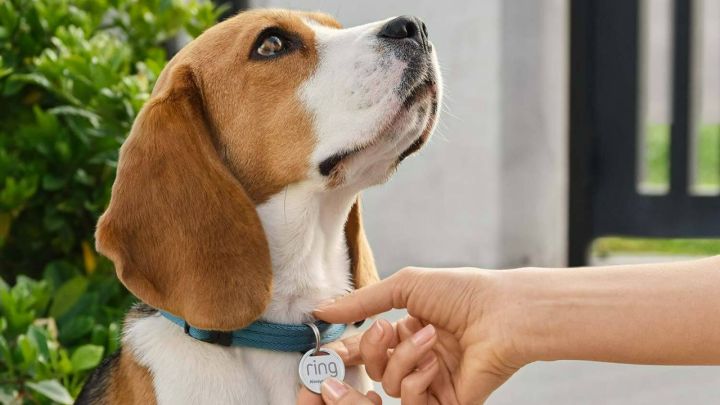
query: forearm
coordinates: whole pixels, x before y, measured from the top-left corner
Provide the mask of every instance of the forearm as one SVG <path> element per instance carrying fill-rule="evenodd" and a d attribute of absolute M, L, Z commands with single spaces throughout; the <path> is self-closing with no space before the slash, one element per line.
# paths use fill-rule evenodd
<path fill-rule="evenodd" d="M 521 342 L 531 360 L 552 360 L 571 359 L 646 364 L 720 364 L 720 255 L 707 259 L 676 263 L 570 269 L 522 269 L 508 272 L 508 276 L 521 299 L 515 301 Z"/>

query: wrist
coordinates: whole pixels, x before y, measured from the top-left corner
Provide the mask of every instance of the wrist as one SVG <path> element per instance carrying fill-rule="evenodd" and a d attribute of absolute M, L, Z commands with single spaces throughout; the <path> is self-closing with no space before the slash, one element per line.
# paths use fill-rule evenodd
<path fill-rule="evenodd" d="M 562 345 L 567 344 L 563 339 L 566 333 L 562 315 L 565 309 L 559 307 L 564 305 L 558 283 L 553 282 L 553 270 L 536 268 L 522 268 L 510 270 L 498 271 L 497 276 L 494 310 L 497 324 L 501 325 L 502 335 L 509 358 L 513 358 L 520 366 L 537 361 L 550 361 L 559 359 L 559 353 Z"/>

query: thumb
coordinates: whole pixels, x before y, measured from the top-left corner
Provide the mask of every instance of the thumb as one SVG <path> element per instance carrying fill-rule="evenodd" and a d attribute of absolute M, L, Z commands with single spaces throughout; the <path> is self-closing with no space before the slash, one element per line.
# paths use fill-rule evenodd
<path fill-rule="evenodd" d="M 382 400 L 376 395 L 370 396 L 366 396 L 344 383 L 334 378 L 328 378 L 321 384 L 322 398 L 327 405 L 380 405 Z"/>
<path fill-rule="evenodd" d="M 394 275 L 377 283 L 358 289 L 347 295 L 328 302 L 321 303 L 314 311 L 314 316 L 318 319 L 332 323 L 349 323 L 356 322 L 387 311 L 394 308 L 405 308 L 403 297 L 408 294 L 399 294 L 395 292 L 404 286 L 404 278 L 399 271 Z"/>

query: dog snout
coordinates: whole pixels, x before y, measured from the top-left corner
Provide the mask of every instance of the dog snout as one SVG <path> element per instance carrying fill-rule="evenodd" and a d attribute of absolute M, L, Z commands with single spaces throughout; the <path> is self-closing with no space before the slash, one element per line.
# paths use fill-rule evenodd
<path fill-rule="evenodd" d="M 411 16 L 399 16 L 389 21 L 382 26 L 377 34 L 379 37 L 391 40 L 404 40 L 408 39 L 414 41 L 424 49 L 428 50 L 430 46 L 428 38 L 427 28 L 423 21 L 417 17 Z"/>

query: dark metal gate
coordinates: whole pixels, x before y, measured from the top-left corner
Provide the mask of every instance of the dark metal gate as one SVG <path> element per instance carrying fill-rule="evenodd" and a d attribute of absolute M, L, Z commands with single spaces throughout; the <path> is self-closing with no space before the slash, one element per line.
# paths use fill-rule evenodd
<path fill-rule="evenodd" d="M 674 50 L 672 72 L 673 91 L 670 154 L 669 191 L 663 195 L 644 195 L 637 191 L 638 128 L 639 22 L 640 5 L 638 0 L 571 0 L 570 114 L 570 190 L 569 213 L 569 265 L 581 265 L 585 263 L 590 243 L 598 236 L 613 235 L 674 238 L 679 237 L 720 237 L 720 197 L 696 196 L 688 192 L 691 115 L 692 110 L 690 91 L 693 79 L 691 66 L 692 34 L 691 20 L 693 0 L 675 0 L 673 23 Z"/>

